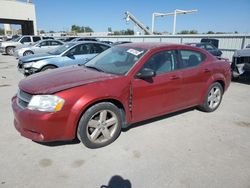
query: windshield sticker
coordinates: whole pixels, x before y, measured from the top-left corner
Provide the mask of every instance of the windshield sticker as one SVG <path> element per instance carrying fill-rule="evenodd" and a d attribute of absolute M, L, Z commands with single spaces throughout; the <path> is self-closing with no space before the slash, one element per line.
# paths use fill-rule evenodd
<path fill-rule="evenodd" d="M 144 52 L 142 51 L 138 51 L 134 49 L 128 49 L 127 52 L 132 54 L 136 56 L 140 55 L 140 54 Z"/>

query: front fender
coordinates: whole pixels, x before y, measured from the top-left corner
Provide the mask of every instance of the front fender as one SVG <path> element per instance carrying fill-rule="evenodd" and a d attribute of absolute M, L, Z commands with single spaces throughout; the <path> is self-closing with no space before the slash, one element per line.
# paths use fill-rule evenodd
<path fill-rule="evenodd" d="M 33 63 L 32 67 L 37 69 L 41 69 L 47 65 L 53 65 L 53 63 L 51 63 L 50 59 L 47 59 L 43 60 L 37 61 Z"/>
<path fill-rule="evenodd" d="M 114 100 L 118 101 L 123 105 L 125 112 L 126 115 L 128 115 L 128 108 L 125 107 L 128 105 L 123 104 L 120 99 L 114 96 L 108 96 L 100 98 L 96 98 L 95 96 L 84 96 L 77 100 L 76 102 L 72 108 L 67 122 L 67 131 L 65 132 L 69 133 L 75 137 L 76 132 L 78 124 L 79 121 L 83 113 L 91 106 L 99 102 L 104 101 L 109 101 Z M 127 119 L 126 116 L 125 119 Z"/>

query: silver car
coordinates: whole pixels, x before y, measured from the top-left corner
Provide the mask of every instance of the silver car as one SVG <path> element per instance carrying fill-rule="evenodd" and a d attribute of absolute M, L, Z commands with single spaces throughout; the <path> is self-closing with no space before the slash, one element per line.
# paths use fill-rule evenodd
<path fill-rule="evenodd" d="M 66 43 L 63 45 L 47 53 L 43 54 L 38 54 L 27 56 L 22 57 L 19 59 L 18 66 L 18 70 L 22 73 L 27 76 L 35 73 L 51 69 L 68 66 L 85 64 L 86 62 L 94 57 L 98 54 L 104 51 L 109 48 L 110 48 L 110 45 L 101 43 L 100 42 L 84 41 L 86 42 L 72 42 Z"/>
<path fill-rule="evenodd" d="M 36 43 L 32 45 L 26 46 L 18 49 L 18 47 L 14 52 L 14 56 L 19 59 L 20 57 L 33 54 L 46 53 L 64 44 L 63 42 L 59 40 L 49 39 L 47 40 L 38 41 L 37 43 Z"/>

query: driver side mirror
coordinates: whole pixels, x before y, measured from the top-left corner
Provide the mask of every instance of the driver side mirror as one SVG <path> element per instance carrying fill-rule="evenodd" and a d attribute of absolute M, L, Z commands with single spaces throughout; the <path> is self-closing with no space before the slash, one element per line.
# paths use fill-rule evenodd
<path fill-rule="evenodd" d="M 156 75 L 155 71 L 149 68 L 144 68 L 140 70 L 136 75 L 137 78 L 142 79 L 146 79 L 154 77 Z"/>

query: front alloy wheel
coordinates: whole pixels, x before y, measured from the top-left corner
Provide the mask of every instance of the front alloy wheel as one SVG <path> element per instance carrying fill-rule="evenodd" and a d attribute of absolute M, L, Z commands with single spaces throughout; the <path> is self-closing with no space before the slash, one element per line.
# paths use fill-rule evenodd
<path fill-rule="evenodd" d="M 94 143 L 103 143 L 109 141 L 114 135 L 114 134 L 118 128 L 118 121 L 117 117 L 112 111 L 106 110 L 102 110 L 93 115 L 90 119 L 87 125 L 86 129 L 87 135 L 90 141 Z"/>
<path fill-rule="evenodd" d="M 7 47 L 6 49 L 6 53 L 9 55 L 13 55 L 14 53 L 14 47 Z"/>
<path fill-rule="evenodd" d="M 78 132 L 77 130 L 78 137 L 83 143 L 85 145 L 90 148 L 97 148 L 105 146 L 113 142 L 119 135 L 121 131 L 121 123 L 122 123 L 120 110 L 114 105 L 112 103 L 106 102 L 102 102 L 104 103 L 99 103 L 89 108 L 82 116 L 78 126 Z"/>

